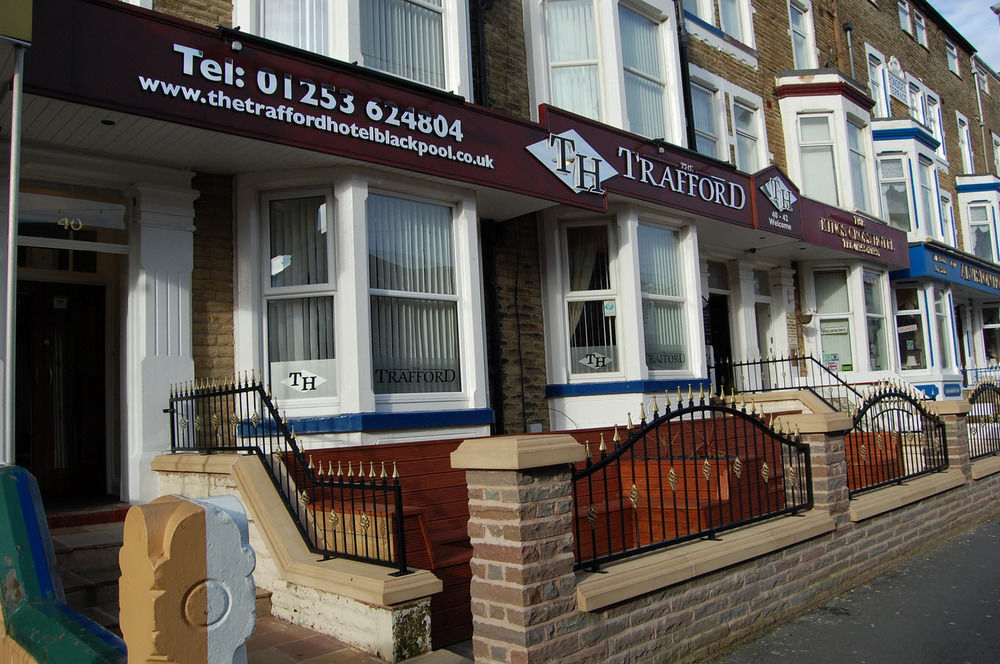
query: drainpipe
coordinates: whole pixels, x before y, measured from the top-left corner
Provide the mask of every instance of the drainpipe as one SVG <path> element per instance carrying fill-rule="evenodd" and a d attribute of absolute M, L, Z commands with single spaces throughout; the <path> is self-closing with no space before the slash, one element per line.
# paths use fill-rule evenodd
<path fill-rule="evenodd" d="M 476 56 L 477 66 L 479 76 L 475 86 L 476 94 L 475 103 L 485 106 L 489 106 L 489 91 L 486 50 L 485 11 L 491 8 L 494 0 L 473 0 L 469 3 L 475 14 L 473 19 L 478 43 L 478 52 Z"/>
<path fill-rule="evenodd" d="M 852 79 L 856 79 L 852 35 L 854 27 L 852 22 L 848 21 L 843 24 L 843 28 L 846 34 L 847 40 L 848 54 L 850 65 L 850 74 Z"/>
<path fill-rule="evenodd" d="M 489 403 L 494 412 L 494 420 L 491 435 L 502 435 L 506 433 L 504 406 L 501 336 L 496 253 L 498 222 L 488 219 L 480 219 L 483 272 L 484 303 L 486 326 L 487 375 L 489 386 Z"/>
<path fill-rule="evenodd" d="M 696 136 L 693 118 L 693 107 L 689 69 L 688 37 L 681 0 L 674 0 L 675 11 L 677 22 L 678 46 L 680 65 L 681 83 L 683 104 L 686 121 L 686 136 L 688 149 L 695 150 L 696 144 Z"/>
<path fill-rule="evenodd" d="M 6 338 L 4 372 L 3 457 L 0 461 L 11 465 L 15 462 L 14 419 L 16 295 L 17 222 L 19 215 L 19 180 L 22 116 L 23 79 L 25 47 L 20 44 L 14 44 L 14 71 L 11 84 L 12 92 L 10 158 L 8 205 L 7 254 L 5 330 Z"/>

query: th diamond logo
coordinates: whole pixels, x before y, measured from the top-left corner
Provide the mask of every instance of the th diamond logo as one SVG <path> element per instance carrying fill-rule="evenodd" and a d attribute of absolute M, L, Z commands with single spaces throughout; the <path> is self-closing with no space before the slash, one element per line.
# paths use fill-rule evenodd
<path fill-rule="evenodd" d="M 559 134 L 550 134 L 548 139 L 529 145 L 526 149 L 568 187 L 576 193 L 585 192 L 599 194 L 604 194 L 603 182 L 617 175 L 618 171 L 614 168 L 574 130 L 568 130 Z"/>
<path fill-rule="evenodd" d="M 786 212 L 791 210 L 797 198 L 793 193 L 778 176 L 774 176 L 760 187 L 770 201 L 779 212 Z"/>
<path fill-rule="evenodd" d="M 287 378 L 279 382 L 283 385 L 300 392 L 309 392 L 315 390 L 328 380 L 307 370 L 289 372 Z"/>

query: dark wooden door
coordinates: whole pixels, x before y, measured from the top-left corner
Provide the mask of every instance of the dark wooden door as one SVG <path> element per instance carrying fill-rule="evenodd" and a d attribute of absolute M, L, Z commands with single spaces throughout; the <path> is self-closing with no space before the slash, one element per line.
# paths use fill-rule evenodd
<path fill-rule="evenodd" d="M 22 281 L 18 283 L 17 298 L 16 371 L 16 460 L 36 476 L 46 503 L 71 503 L 76 500 L 105 494 L 106 443 L 105 428 L 105 290 L 103 286 Z"/>

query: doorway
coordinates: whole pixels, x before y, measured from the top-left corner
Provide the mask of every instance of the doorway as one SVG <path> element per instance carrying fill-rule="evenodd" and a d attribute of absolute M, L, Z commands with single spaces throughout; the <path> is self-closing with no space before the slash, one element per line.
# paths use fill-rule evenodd
<path fill-rule="evenodd" d="M 102 497 L 107 494 L 106 367 L 106 286 L 100 285 L 30 281 L 18 281 L 17 293 L 15 445 L 16 462 L 35 474 L 47 506 Z"/>
<path fill-rule="evenodd" d="M 705 328 L 706 345 L 711 348 L 715 368 L 716 392 L 731 393 L 734 384 L 732 362 L 732 348 L 730 331 L 729 308 L 729 295 L 711 293 L 708 298 L 708 308 L 707 324 Z"/>

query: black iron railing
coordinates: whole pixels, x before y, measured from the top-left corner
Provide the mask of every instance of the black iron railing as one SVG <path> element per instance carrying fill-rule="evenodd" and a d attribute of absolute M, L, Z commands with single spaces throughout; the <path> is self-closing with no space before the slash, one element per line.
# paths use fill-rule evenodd
<path fill-rule="evenodd" d="M 780 515 L 812 508 L 812 482 L 808 446 L 789 433 L 773 429 L 756 413 L 700 395 L 697 401 L 689 394 L 686 406 L 678 397 L 676 408 L 659 415 L 655 398 L 652 405 L 653 419 L 647 422 L 644 408 L 639 426 L 625 428 L 626 439 L 622 442 L 617 428 L 613 442 L 587 442 L 587 461 L 573 468 L 574 525 L 576 566 L 596 571 L 602 564 L 696 538 L 711 537 L 722 531 Z"/>
<path fill-rule="evenodd" d="M 871 389 L 862 405 L 853 415 L 853 429 L 846 434 L 846 448 L 849 494 L 853 496 L 861 492 L 902 481 L 928 473 L 942 471 L 948 468 L 947 443 L 944 422 L 925 407 L 922 393 L 918 394 L 913 387 L 883 383 Z"/>
<path fill-rule="evenodd" d="M 710 369 L 714 393 L 729 394 L 733 392 L 743 394 L 790 390 L 809 390 L 826 402 L 833 409 L 844 412 L 859 406 L 863 400 L 859 391 L 845 381 L 837 374 L 811 356 L 791 356 L 736 360 L 722 360 Z"/>
<path fill-rule="evenodd" d="M 965 387 L 973 387 L 984 381 L 1000 381 L 1000 365 L 993 365 L 986 367 L 974 367 L 962 369 L 963 383 Z"/>
<path fill-rule="evenodd" d="M 972 391 L 968 398 L 971 408 L 967 418 L 967 426 L 970 449 L 970 459 L 977 459 L 1000 454 L 1000 385 L 992 379 L 978 384 Z"/>
<path fill-rule="evenodd" d="M 246 376 L 222 382 L 200 382 L 172 387 L 170 399 L 172 452 L 248 452 L 259 457 L 311 550 L 327 558 L 340 557 L 394 567 L 401 573 L 407 572 L 401 485 L 394 468 L 386 468 L 385 464 L 353 467 L 316 467 L 298 445 L 294 431 L 281 416 L 276 404 L 260 380 Z"/>

